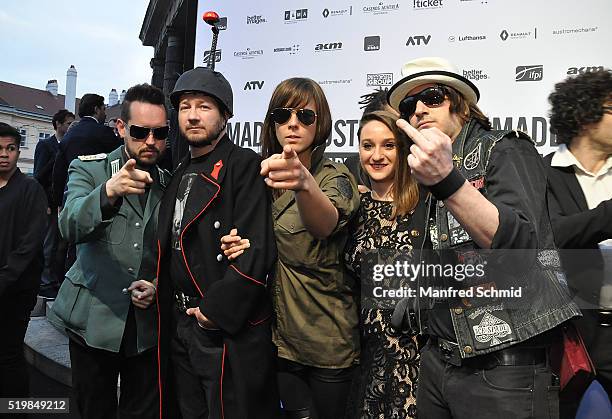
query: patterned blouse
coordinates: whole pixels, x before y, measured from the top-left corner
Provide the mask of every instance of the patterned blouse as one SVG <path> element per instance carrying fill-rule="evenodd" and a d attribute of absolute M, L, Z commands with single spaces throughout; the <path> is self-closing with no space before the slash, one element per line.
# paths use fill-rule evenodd
<path fill-rule="evenodd" d="M 387 419 L 411 418 L 416 416 L 416 383 L 419 367 L 419 357 L 415 337 L 398 332 L 390 326 L 392 309 L 373 308 L 368 304 L 363 304 L 360 311 L 361 347 L 361 375 L 352 396 L 352 412 L 348 417 Z M 345 255 L 345 261 L 350 271 L 362 281 L 371 279 L 361 278 L 361 265 L 364 254 L 369 251 L 399 250 L 410 251 L 413 247 L 410 238 L 410 228 L 411 214 L 391 220 L 393 208 L 392 202 L 374 200 L 368 192 L 361 194 L 361 205 L 357 216 L 351 228 Z"/>

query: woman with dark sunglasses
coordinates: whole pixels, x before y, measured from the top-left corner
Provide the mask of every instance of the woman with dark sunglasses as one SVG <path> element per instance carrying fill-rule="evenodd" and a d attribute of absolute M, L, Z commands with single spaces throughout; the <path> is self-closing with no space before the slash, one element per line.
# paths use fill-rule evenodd
<path fill-rule="evenodd" d="M 278 257 L 272 294 L 276 313 L 276 322 L 273 331 L 273 339 L 278 348 L 281 395 L 284 409 L 290 418 L 305 418 L 315 410 L 320 418 L 343 418 L 359 353 L 357 305 L 355 284 L 342 263 L 342 255 L 348 236 L 347 225 L 359 206 L 359 195 L 355 183 L 347 168 L 323 157 L 326 141 L 331 132 L 331 115 L 325 95 L 318 83 L 306 78 L 291 78 L 280 83 L 273 93 L 264 122 L 262 137 L 262 173 L 274 196 L 273 211 Z M 238 255 L 249 245 L 243 243 L 233 230 L 233 235 L 222 238 L 223 248 L 230 259 Z M 300 386 L 308 388 L 310 395 L 299 390 Z"/>

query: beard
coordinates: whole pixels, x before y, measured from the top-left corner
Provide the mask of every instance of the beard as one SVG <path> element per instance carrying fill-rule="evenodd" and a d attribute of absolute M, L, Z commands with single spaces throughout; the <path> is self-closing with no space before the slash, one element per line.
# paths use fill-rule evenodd
<path fill-rule="evenodd" d="M 133 150 L 125 147 L 126 152 L 129 158 L 135 159 L 138 167 L 150 167 L 155 165 L 159 160 L 162 154 L 162 152 L 159 148 L 155 147 L 143 147 L 137 150 Z M 153 153 L 152 157 L 142 158 L 141 153 L 148 151 Z"/>
<path fill-rule="evenodd" d="M 206 132 L 203 134 L 191 134 L 188 132 L 188 128 L 193 128 L 190 126 L 184 127 L 180 127 L 181 133 L 190 147 L 201 148 L 211 145 L 213 141 L 219 138 L 220 134 L 225 128 L 226 122 L 221 119 L 209 129 L 208 127 L 204 127 Z"/>

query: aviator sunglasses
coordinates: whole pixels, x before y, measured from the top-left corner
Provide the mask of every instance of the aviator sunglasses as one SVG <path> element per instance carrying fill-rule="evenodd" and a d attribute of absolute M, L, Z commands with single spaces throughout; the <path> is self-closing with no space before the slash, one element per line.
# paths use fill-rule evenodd
<path fill-rule="evenodd" d="M 269 113 L 273 121 L 278 124 L 283 124 L 287 122 L 291 117 L 292 113 L 295 112 L 299 121 L 303 124 L 307 126 L 311 125 L 315 122 L 317 115 L 315 112 L 309 109 L 282 108 L 276 108 Z"/>
<path fill-rule="evenodd" d="M 152 133 L 154 139 L 159 141 L 164 140 L 168 137 L 169 126 L 165 126 L 153 128 L 139 126 L 137 125 L 129 125 L 129 134 L 131 138 L 137 141 L 146 141 L 150 133 Z"/>
<path fill-rule="evenodd" d="M 446 97 L 447 91 L 443 86 L 437 85 L 428 88 L 414 95 L 407 96 L 399 103 L 399 111 L 402 119 L 408 120 L 414 113 L 416 109 L 417 102 L 420 101 L 428 107 L 436 107 L 442 105 Z"/>

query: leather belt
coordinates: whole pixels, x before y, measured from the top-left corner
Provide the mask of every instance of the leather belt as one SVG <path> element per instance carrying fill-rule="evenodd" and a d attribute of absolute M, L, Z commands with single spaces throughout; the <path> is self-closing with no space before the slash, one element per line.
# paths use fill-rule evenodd
<path fill-rule="evenodd" d="M 490 369 L 499 366 L 517 366 L 546 364 L 548 348 L 544 347 L 524 346 L 515 346 L 499 350 L 488 354 L 480 355 L 471 358 L 461 359 L 458 343 L 450 341 L 434 336 L 430 336 L 430 342 L 437 350 L 443 360 L 455 366 L 466 366 L 477 369 Z"/>
<path fill-rule="evenodd" d="M 180 291 L 175 291 L 174 295 L 175 297 L 176 306 L 179 311 L 183 313 L 189 308 L 199 307 L 200 297 L 189 296 Z"/>

